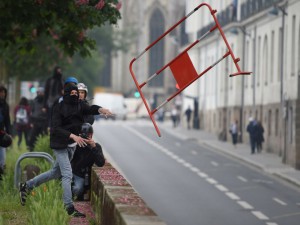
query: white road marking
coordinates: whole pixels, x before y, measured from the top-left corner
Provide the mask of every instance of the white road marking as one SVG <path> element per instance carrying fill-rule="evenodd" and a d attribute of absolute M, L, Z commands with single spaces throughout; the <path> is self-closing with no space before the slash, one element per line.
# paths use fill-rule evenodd
<path fill-rule="evenodd" d="M 233 200 L 239 200 L 240 198 L 235 194 L 231 192 L 227 192 L 226 195 Z"/>
<path fill-rule="evenodd" d="M 249 181 L 245 178 L 241 176 L 237 176 L 238 179 L 244 182 L 248 182 Z"/>
<path fill-rule="evenodd" d="M 182 146 L 181 145 L 181 143 L 177 142 L 174 144 L 178 147 Z"/>
<path fill-rule="evenodd" d="M 199 169 L 195 167 L 191 167 L 191 169 L 190 167 L 191 171 L 196 172 L 197 173 L 201 171 Z"/>
<path fill-rule="evenodd" d="M 208 175 L 202 172 L 200 172 L 196 173 L 201 177 L 204 178 L 208 177 Z"/>
<path fill-rule="evenodd" d="M 216 184 L 219 183 L 215 180 L 211 178 L 206 178 L 206 181 L 210 183 L 211 184 Z"/>
<path fill-rule="evenodd" d="M 229 190 L 224 186 L 219 184 L 214 186 L 222 192 L 226 192 Z"/>
<path fill-rule="evenodd" d="M 240 200 L 239 196 L 231 192 L 228 192 L 228 189 L 222 185 L 216 183 L 219 183 L 215 180 L 211 178 L 206 174 L 200 171 L 198 168 L 194 167 L 178 156 L 162 146 L 153 141 L 147 137 L 141 134 L 136 130 L 130 127 L 126 126 L 123 127 L 129 130 L 137 136 L 139 137 L 150 144 L 155 147 L 162 152 L 174 159 L 178 162 L 187 167 L 192 171 L 197 173 L 201 178 L 207 178 L 206 180 L 211 183 L 214 184 L 216 188 L 223 192 L 225 192 L 226 195 L 233 200 L 236 200 L 238 204 L 240 204 L 243 208 L 248 209 L 254 209 L 251 205 L 246 202 L 242 201 L 237 201 Z M 269 218 L 261 212 L 259 211 L 251 211 L 251 213 L 259 219 L 262 220 L 269 220 Z M 252 180 L 254 181 L 264 183 L 273 183 L 272 181 L 258 180 Z M 212 161 L 211 162 L 212 165 L 216 166 L 220 165 L 216 162 Z M 268 222 L 270 223 L 266 223 L 266 225 L 276 225 L 278 224 L 274 223 Z M 244 183 L 246 179 L 240 176 L 238 176 L 239 179 L 244 181 Z M 283 203 L 285 203 L 284 202 L 278 199 L 274 198 L 273 199 L 278 202 L 278 200 Z"/>
<path fill-rule="evenodd" d="M 273 198 L 274 201 L 284 206 L 285 206 L 287 205 L 288 204 L 283 201 L 277 198 Z"/>
<path fill-rule="evenodd" d="M 215 161 L 211 161 L 211 163 L 212 165 L 217 167 L 218 166 L 220 165 L 216 162 Z"/>
<path fill-rule="evenodd" d="M 252 210 L 253 208 L 250 204 L 244 201 L 237 201 L 237 203 L 243 207 L 245 209 L 247 209 Z"/>
<path fill-rule="evenodd" d="M 195 155 L 199 154 L 194 150 L 193 151 L 192 149 L 191 154 Z"/>
<path fill-rule="evenodd" d="M 269 220 L 269 218 L 261 212 L 259 211 L 252 211 L 252 214 L 256 216 L 258 219 L 263 220 Z"/>

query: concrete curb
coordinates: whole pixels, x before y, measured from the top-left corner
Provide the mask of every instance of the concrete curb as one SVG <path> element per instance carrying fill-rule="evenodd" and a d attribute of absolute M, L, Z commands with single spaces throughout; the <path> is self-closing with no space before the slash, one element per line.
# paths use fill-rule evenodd
<path fill-rule="evenodd" d="M 152 209 L 148 207 L 144 201 L 127 181 L 110 163 L 106 163 L 104 167 L 94 167 L 92 171 L 91 199 L 91 203 L 95 213 L 97 224 L 106 225 L 166 225 L 155 213 Z"/>

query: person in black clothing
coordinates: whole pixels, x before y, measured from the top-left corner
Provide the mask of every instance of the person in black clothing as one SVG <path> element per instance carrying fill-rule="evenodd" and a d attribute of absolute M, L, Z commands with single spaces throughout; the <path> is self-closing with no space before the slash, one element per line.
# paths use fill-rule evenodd
<path fill-rule="evenodd" d="M 84 123 L 83 116 L 89 114 L 95 115 L 103 113 L 106 117 L 112 115 L 110 111 L 99 106 L 94 105 L 90 106 L 78 100 L 78 87 L 71 82 L 64 87 L 64 95 L 62 99 L 52 107 L 50 137 L 50 146 L 53 150 L 56 158 L 54 165 L 51 169 L 19 185 L 20 201 L 22 205 L 25 205 L 27 195 L 33 188 L 53 179 L 61 179 L 61 183 L 63 191 L 63 200 L 67 213 L 75 217 L 85 217 L 85 215 L 74 208 L 72 197 L 71 185 L 72 177 L 72 170 L 70 161 L 72 160 L 77 145 L 80 147 L 85 147 L 89 143 L 88 139 L 80 137 L 81 125 Z"/>
<path fill-rule="evenodd" d="M 47 124 L 48 126 L 47 118 L 47 114 L 46 112 L 41 109 L 43 109 L 44 93 L 44 88 L 40 86 L 37 90 L 37 94 L 36 98 L 32 101 L 31 107 L 32 113 L 30 118 L 31 134 L 29 140 L 29 151 L 33 151 L 36 140 L 39 135 L 43 135 L 47 134 Z"/>
<path fill-rule="evenodd" d="M 43 101 L 44 108 L 43 110 L 45 111 L 50 109 L 53 105 L 56 100 L 63 95 L 64 83 L 64 81 L 61 68 L 58 66 L 54 67 L 53 76 L 47 79 L 45 84 L 44 103 Z"/>
<path fill-rule="evenodd" d="M 251 154 L 254 154 L 255 152 L 256 141 L 255 132 L 255 128 L 256 122 L 251 116 L 249 119 L 249 122 L 247 126 L 247 131 L 249 134 L 251 149 Z"/>
<path fill-rule="evenodd" d="M 82 147 L 77 146 L 74 156 L 71 162 L 72 169 L 73 173 L 73 182 L 74 182 L 72 187 L 73 195 L 77 197 L 77 200 L 83 200 L 83 194 L 86 189 L 89 188 L 91 173 L 91 169 L 94 164 L 99 167 L 102 167 L 105 163 L 105 159 L 102 150 L 101 146 L 92 139 L 93 133 L 93 129 L 92 125 L 88 123 L 83 123 L 80 136 L 89 140 L 85 142 L 89 145 Z"/>
<path fill-rule="evenodd" d="M 186 117 L 187 121 L 187 128 L 190 129 L 190 123 L 192 111 L 190 107 L 189 105 L 185 112 Z"/>
<path fill-rule="evenodd" d="M 3 86 L 1 84 L 0 89 L 0 130 L 2 133 L 6 133 L 9 135 L 11 135 L 11 122 L 9 112 L 9 106 L 7 102 L 6 101 L 7 93 L 7 89 Z M 5 169 L 6 151 L 6 145 L 5 147 L 0 145 L 0 179 Z"/>
<path fill-rule="evenodd" d="M 259 154 L 262 150 L 262 144 L 264 141 L 263 132 L 264 134 L 264 129 L 260 121 L 257 121 L 256 125 L 255 126 L 255 138 L 257 150 L 257 151 Z"/>
<path fill-rule="evenodd" d="M 79 95 L 79 99 L 86 103 L 87 104 L 89 104 L 87 100 L 88 89 L 86 85 L 83 83 L 78 83 L 77 88 L 78 86 Z M 84 122 L 88 123 L 92 125 L 94 123 L 94 119 L 95 120 L 93 115 L 85 115 L 84 118 Z"/>

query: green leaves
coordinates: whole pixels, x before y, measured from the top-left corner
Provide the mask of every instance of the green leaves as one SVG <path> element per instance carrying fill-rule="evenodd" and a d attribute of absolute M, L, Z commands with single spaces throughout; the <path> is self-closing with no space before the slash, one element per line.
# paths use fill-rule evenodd
<path fill-rule="evenodd" d="M 107 23 L 111 25 L 116 24 L 120 16 L 120 11 L 116 8 L 117 0 L 106 0 L 103 8 L 99 9 L 95 7 L 99 2 L 94 0 L 87 1 L 81 0 L 22 0 L 16 1 L 6 0 L 2 0 L 0 4 L 0 50 L 12 45 L 18 44 L 20 50 L 30 51 L 36 47 L 36 40 L 46 35 L 51 38 L 50 40 L 66 54 L 71 56 L 78 52 L 84 56 L 89 55 L 89 51 L 95 47 L 94 42 L 90 39 L 81 35 L 88 29 L 95 27 L 101 26 Z"/>

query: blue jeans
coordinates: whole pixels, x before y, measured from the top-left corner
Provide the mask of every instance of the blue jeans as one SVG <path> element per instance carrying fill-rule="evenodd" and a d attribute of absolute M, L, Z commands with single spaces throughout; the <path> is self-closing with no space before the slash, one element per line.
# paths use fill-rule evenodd
<path fill-rule="evenodd" d="M 70 162 L 72 160 L 76 147 L 67 147 L 66 149 L 62 149 L 58 150 L 53 149 L 56 159 L 53 168 L 41 174 L 26 182 L 28 186 L 29 189 L 32 189 L 48 181 L 53 179 L 57 179 L 61 178 L 62 187 L 63 191 L 63 201 L 66 208 L 67 208 L 73 205 L 72 196 L 71 186 L 72 176 L 72 170 Z"/>
<path fill-rule="evenodd" d="M 73 192 L 74 195 L 79 196 L 82 194 L 83 194 L 84 190 L 84 183 L 85 179 L 74 174 L 73 173 L 74 183 L 74 184 L 72 188 Z"/>
<path fill-rule="evenodd" d="M 5 166 L 6 154 L 6 148 L 2 147 L 0 147 L 0 166 L 3 170 Z"/>

